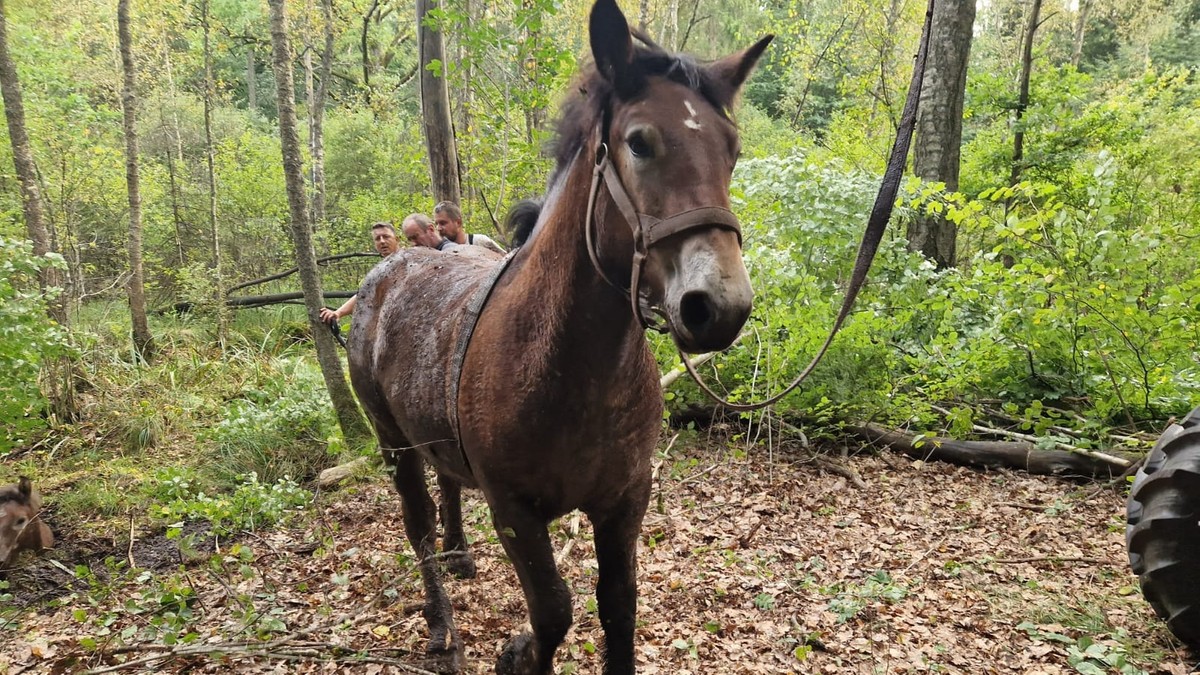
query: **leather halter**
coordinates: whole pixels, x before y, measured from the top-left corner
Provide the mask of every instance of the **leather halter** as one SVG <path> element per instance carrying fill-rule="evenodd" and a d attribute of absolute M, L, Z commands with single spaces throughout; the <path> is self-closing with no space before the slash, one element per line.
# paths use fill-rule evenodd
<path fill-rule="evenodd" d="M 699 207 L 683 211 L 663 219 L 638 212 L 610 159 L 608 144 L 601 141 L 597 147 L 592 182 L 589 192 L 585 228 L 587 250 L 594 268 L 607 283 L 629 297 L 633 314 L 643 327 L 662 333 L 668 332 L 665 311 L 657 306 L 646 306 L 648 310 L 659 316 L 660 321 L 653 323 L 646 318 L 640 299 L 640 280 L 649 248 L 657 243 L 681 232 L 700 227 L 717 227 L 730 230 L 737 234 L 739 247 L 742 242 L 742 233 L 736 216 L 727 208 L 715 206 Z M 631 266 L 631 281 L 628 289 L 614 282 L 604 271 L 600 262 L 594 234 L 596 201 L 602 181 L 625 221 L 630 226 L 634 241 L 634 249 Z"/>

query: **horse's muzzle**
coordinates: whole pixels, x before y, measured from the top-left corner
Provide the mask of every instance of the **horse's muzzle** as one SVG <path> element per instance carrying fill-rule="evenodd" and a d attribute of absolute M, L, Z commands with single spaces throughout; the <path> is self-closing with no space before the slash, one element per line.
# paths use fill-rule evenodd
<path fill-rule="evenodd" d="M 736 293 L 727 295 L 723 293 L 714 293 L 707 290 L 689 290 L 681 296 L 673 323 L 675 338 L 680 348 L 689 353 L 697 353 L 722 350 L 730 346 L 737 337 L 751 310 L 751 295 Z"/>

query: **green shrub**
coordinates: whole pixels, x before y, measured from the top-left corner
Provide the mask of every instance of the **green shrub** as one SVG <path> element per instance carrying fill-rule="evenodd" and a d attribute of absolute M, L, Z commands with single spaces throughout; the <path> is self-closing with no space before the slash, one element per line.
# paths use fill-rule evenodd
<path fill-rule="evenodd" d="M 243 475 L 255 474 L 264 482 L 271 483 L 287 477 L 303 481 L 311 478 L 330 465 L 332 459 L 328 451 L 329 438 L 335 435 L 336 423 L 320 373 L 311 361 L 299 358 L 283 358 L 274 363 L 273 373 L 265 373 L 257 388 L 244 389 L 241 398 L 229 402 L 224 409 L 221 421 L 200 437 L 214 444 L 210 458 L 213 472 L 227 480 Z"/>
<path fill-rule="evenodd" d="M 34 256 L 29 242 L 0 237 L 0 395 L 0 456 L 28 441 L 31 435 L 46 427 L 46 400 L 38 384 L 43 364 L 71 353 L 69 338 L 61 328 L 47 317 L 46 299 L 38 287 L 38 271 L 47 266 L 64 266 L 61 257 L 54 253 L 41 258 Z"/>

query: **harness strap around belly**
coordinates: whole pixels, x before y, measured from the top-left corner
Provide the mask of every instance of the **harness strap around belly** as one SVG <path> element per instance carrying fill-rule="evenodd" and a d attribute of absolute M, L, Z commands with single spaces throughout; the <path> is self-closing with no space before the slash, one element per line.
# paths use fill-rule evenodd
<path fill-rule="evenodd" d="M 514 257 L 517 248 L 507 254 L 477 289 L 466 307 L 465 314 L 462 318 L 462 329 L 459 334 L 451 364 L 451 372 L 447 382 L 447 411 L 463 463 L 469 473 L 471 468 L 462 440 L 458 410 L 458 399 L 465 357 L 478 320 L 495 285 Z"/>

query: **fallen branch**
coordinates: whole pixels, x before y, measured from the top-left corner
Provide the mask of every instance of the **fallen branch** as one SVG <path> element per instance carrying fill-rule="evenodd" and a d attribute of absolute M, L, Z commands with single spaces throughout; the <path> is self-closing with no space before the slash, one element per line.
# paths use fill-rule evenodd
<path fill-rule="evenodd" d="M 1100 452 L 1083 449 L 1063 442 L 1056 441 L 1052 445 L 1057 449 L 1103 461 L 1123 469 L 1127 468 L 1132 464 L 1131 460 Z M 1041 439 L 1037 436 L 972 424 L 972 430 L 977 433 L 1004 437 L 1032 444 L 1038 443 Z M 946 416 L 952 414 L 948 410 L 931 404 L 930 408 Z"/>
<path fill-rule="evenodd" d="M 1132 461 L 1101 453 L 1079 453 L 1060 450 L 1041 450 L 1033 442 L 989 441 L 963 441 L 947 438 L 920 436 L 887 428 L 870 422 L 846 427 L 868 443 L 881 445 L 915 458 L 925 460 L 933 459 L 963 465 L 993 468 L 1001 467 L 1019 469 L 1035 475 L 1060 475 L 1110 478 L 1126 469 Z"/>
<path fill-rule="evenodd" d="M 227 294 L 252 286 L 257 285 L 284 278 L 298 272 L 298 267 L 293 267 L 282 272 L 264 277 L 243 282 L 232 286 L 226 290 Z M 361 257 L 379 257 L 379 253 L 355 252 L 322 257 L 316 260 L 317 265 L 324 265 L 330 262 L 345 259 Z"/>

